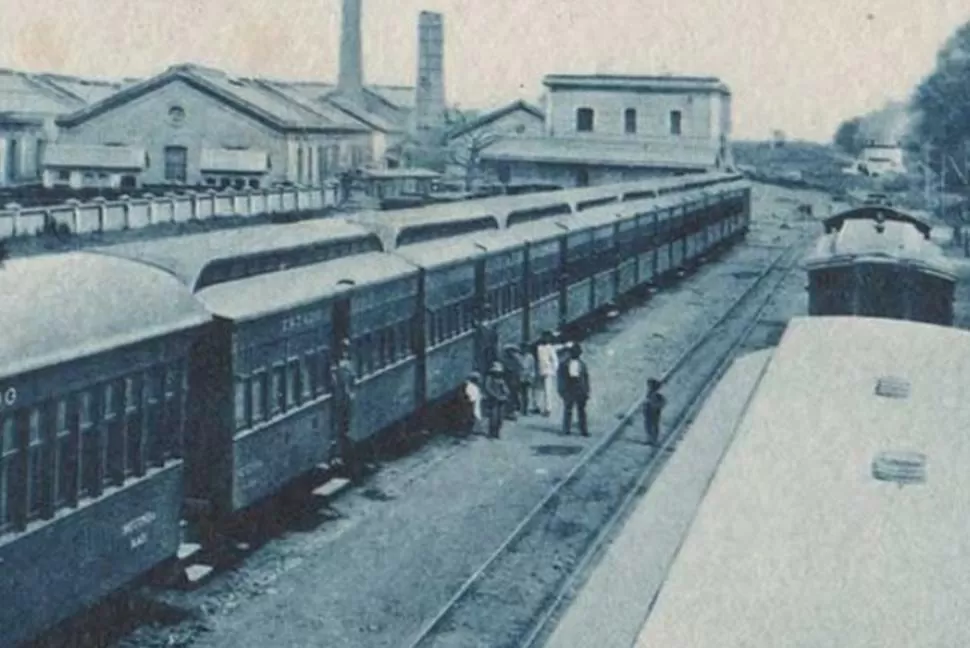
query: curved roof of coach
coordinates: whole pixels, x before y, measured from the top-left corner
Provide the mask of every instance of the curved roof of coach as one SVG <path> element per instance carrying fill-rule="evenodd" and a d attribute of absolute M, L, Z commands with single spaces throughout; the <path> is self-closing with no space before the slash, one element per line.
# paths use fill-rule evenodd
<path fill-rule="evenodd" d="M 120 244 L 97 249 L 100 253 L 127 258 L 154 265 L 176 276 L 194 290 L 204 269 L 212 263 L 261 254 L 293 250 L 326 243 L 334 243 L 373 236 L 368 229 L 342 219 L 324 218 L 291 223 L 253 226 Z"/>
<path fill-rule="evenodd" d="M 826 232 L 840 229 L 847 220 L 873 220 L 880 218 L 886 221 L 895 221 L 911 223 L 925 237 L 929 237 L 931 226 L 928 222 L 910 213 L 886 206 L 869 204 L 835 214 L 822 221 Z"/>
<path fill-rule="evenodd" d="M 0 376 L 8 376 L 92 355 L 130 344 L 199 326 L 209 321 L 210 317 L 185 286 L 173 277 L 151 266 L 120 258 L 84 252 L 69 252 L 6 261 L 0 268 L 0 290 L 4 305 L 0 313 Z"/>
<path fill-rule="evenodd" d="M 346 290 L 403 278 L 417 273 L 417 267 L 394 255 L 381 252 L 367 252 L 356 255 L 245 278 L 205 287 L 195 294 L 198 300 L 215 315 L 233 320 L 244 321 L 311 304 Z"/>
<path fill-rule="evenodd" d="M 923 237 L 918 229 L 906 220 L 891 220 L 880 223 L 868 220 L 848 220 L 837 230 L 821 236 L 812 252 L 805 260 L 805 265 L 809 270 L 827 267 L 849 265 L 862 262 L 885 262 L 912 265 L 955 281 L 957 277 L 955 268 L 935 243 Z"/>
<path fill-rule="evenodd" d="M 970 536 L 966 532 L 970 465 L 970 411 L 964 378 L 970 371 L 970 332 L 928 324 L 874 318 L 814 317 L 793 319 L 750 398 L 730 444 L 670 564 L 662 565 L 666 577 L 635 645 L 772 648 L 779 645 L 914 646 L 940 647 L 970 645 L 970 582 L 963 576 L 970 565 Z"/>

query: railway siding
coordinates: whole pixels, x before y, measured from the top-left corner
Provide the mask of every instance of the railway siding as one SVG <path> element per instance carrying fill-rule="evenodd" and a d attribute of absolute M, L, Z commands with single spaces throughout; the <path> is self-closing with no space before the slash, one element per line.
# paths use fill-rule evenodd
<path fill-rule="evenodd" d="M 162 599 L 196 618 L 173 627 L 142 628 L 120 643 L 120 647 L 176 645 L 213 646 L 268 645 L 397 646 L 437 611 L 555 482 L 567 473 L 588 445 L 579 439 L 558 436 L 558 410 L 553 419 L 529 418 L 507 427 L 502 441 L 436 439 L 416 454 L 391 465 L 362 487 L 343 496 L 329 509 L 308 511 L 301 525 L 272 540 L 235 570 L 221 574 L 195 593 L 166 593 Z M 713 321 L 795 233 L 783 218 L 761 223 L 757 206 L 754 230 L 758 245 L 743 245 L 670 290 L 656 294 L 649 303 L 619 317 L 583 344 L 597 390 L 589 411 L 594 438 L 608 430 L 641 389 L 645 375 L 660 372 Z M 638 421 L 631 434 L 641 434 Z"/>

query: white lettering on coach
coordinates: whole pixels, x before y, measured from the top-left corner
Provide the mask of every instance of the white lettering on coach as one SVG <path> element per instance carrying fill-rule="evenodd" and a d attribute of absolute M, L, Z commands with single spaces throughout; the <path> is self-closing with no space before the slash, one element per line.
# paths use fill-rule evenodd
<path fill-rule="evenodd" d="M 157 518 L 156 513 L 149 511 L 129 521 L 122 526 L 122 535 L 129 540 L 130 549 L 135 549 L 147 543 L 148 537 L 147 527 L 151 525 Z"/>

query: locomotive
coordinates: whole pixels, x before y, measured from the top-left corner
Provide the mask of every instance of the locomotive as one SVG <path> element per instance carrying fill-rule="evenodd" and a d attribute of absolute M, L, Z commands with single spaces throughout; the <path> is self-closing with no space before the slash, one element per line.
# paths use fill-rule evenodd
<path fill-rule="evenodd" d="M 487 307 L 502 344 L 535 340 L 542 330 L 559 328 L 599 310 L 637 288 L 694 263 L 744 237 L 750 222 L 750 188 L 738 175 L 707 174 L 402 210 L 220 231 L 5 262 L 0 271 L 4 338 L 0 342 L 0 567 L 0 645 L 12 645 L 31 638 L 175 556 L 181 540 L 180 521 L 188 515 L 221 525 L 335 456 L 330 369 L 340 340 L 349 339 L 359 381 L 350 437 L 361 443 L 394 426 L 413 424 L 424 411 L 454 394 L 473 365 L 474 319 Z"/>
<path fill-rule="evenodd" d="M 952 326 L 954 315 L 953 306 L 957 274 L 939 247 L 930 240 L 930 225 L 912 215 L 882 204 L 870 204 L 834 215 L 824 221 L 825 234 L 819 239 L 814 250 L 805 260 L 809 281 L 809 315 L 853 315 L 911 320 Z"/>

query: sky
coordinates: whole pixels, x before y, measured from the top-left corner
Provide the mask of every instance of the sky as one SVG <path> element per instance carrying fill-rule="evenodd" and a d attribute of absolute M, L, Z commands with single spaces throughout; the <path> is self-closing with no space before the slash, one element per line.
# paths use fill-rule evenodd
<path fill-rule="evenodd" d="M 733 96 L 733 136 L 737 139 L 763 139 L 779 128 L 790 138 L 829 141 L 841 120 L 878 108 L 890 100 L 906 99 L 919 81 L 932 70 L 938 49 L 959 25 L 970 20 L 970 2 L 962 0 L 602 0 L 363 0 L 364 69 L 367 83 L 414 84 L 418 14 L 423 8 L 445 14 L 445 67 L 447 102 L 469 108 L 487 108 L 520 98 L 535 100 L 542 93 L 542 76 L 552 73 L 688 74 L 718 76 L 730 86 Z M 340 0 L 0 0 L 0 67 L 103 77 L 149 76 L 175 63 L 192 62 L 217 67 L 236 75 L 315 80 L 335 80 L 338 63 Z"/>

